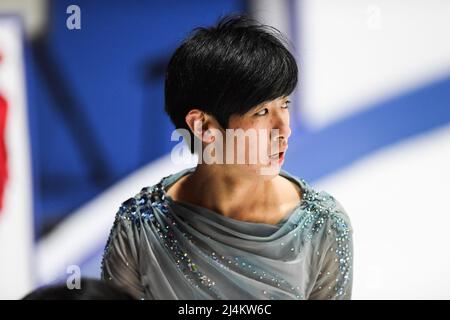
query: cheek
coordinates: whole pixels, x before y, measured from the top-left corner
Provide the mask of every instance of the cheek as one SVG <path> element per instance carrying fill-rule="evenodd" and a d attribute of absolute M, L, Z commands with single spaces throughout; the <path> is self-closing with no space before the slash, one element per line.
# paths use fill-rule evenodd
<path fill-rule="evenodd" d="M 271 127 L 269 119 L 261 119 L 250 117 L 246 119 L 236 119 L 230 120 L 229 125 L 229 129 L 240 129 L 246 131 L 254 131 L 256 139 L 252 139 L 246 138 L 245 141 L 244 153 L 247 160 L 251 154 L 258 155 L 260 151 L 265 155 L 269 152 L 270 148 L 270 141 Z M 238 146 L 235 139 L 234 148 L 235 156 L 238 151 Z"/>
<path fill-rule="evenodd" d="M 261 162 L 264 159 L 259 157 L 265 157 L 270 151 L 270 127 L 260 121 L 254 121 L 248 129 L 254 130 L 256 138 L 249 141 L 246 146 L 246 155 L 249 159 L 251 155 L 256 155 Z"/>
<path fill-rule="evenodd" d="M 252 117 L 248 117 L 246 118 L 230 118 L 229 125 L 229 129 L 238 129 L 247 130 L 251 128 L 256 125 L 257 125 L 258 122 L 257 119 L 256 119 Z"/>

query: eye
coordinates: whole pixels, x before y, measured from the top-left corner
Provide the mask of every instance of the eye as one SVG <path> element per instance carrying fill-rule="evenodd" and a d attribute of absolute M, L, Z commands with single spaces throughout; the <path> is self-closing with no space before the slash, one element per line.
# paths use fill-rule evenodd
<path fill-rule="evenodd" d="M 256 113 L 256 115 L 261 116 L 263 116 L 267 114 L 268 112 L 268 110 L 269 109 L 265 108 Z"/>
<path fill-rule="evenodd" d="M 283 108 L 288 109 L 289 107 L 289 103 L 290 103 L 292 102 L 288 100 L 285 102 L 285 106 L 284 104 Z"/>

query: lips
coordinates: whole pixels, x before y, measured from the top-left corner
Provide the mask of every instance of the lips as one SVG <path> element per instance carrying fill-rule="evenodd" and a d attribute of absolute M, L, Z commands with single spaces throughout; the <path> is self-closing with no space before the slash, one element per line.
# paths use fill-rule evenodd
<path fill-rule="evenodd" d="M 270 157 L 272 163 L 277 163 L 278 165 L 282 165 L 283 162 L 284 164 L 285 152 L 280 152 Z"/>
<path fill-rule="evenodd" d="M 288 148 L 288 146 L 287 146 L 283 149 L 281 149 L 281 151 L 270 156 L 270 158 L 283 157 L 286 152 Z"/>
<path fill-rule="evenodd" d="M 281 152 L 277 153 L 273 155 L 270 156 L 270 158 L 281 158 L 284 154 L 286 152 Z"/>

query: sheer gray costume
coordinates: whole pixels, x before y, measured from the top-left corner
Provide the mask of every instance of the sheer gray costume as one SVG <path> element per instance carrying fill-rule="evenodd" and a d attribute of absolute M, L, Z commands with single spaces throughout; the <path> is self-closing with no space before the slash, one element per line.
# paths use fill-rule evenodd
<path fill-rule="evenodd" d="M 174 200 L 166 194 L 165 190 L 184 175 L 194 172 L 195 168 L 189 168 L 164 178 L 156 185 L 144 188 L 135 196 L 124 202 L 118 211 L 106 246 L 102 264 L 102 278 L 122 287 L 138 299 L 351 299 L 353 275 L 353 231 L 348 215 L 338 201 L 328 193 L 315 191 L 306 181 L 281 170 L 280 174 L 302 188 L 302 199 L 286 217 L 276 225 L 240 221 L 199 206 Z"/>

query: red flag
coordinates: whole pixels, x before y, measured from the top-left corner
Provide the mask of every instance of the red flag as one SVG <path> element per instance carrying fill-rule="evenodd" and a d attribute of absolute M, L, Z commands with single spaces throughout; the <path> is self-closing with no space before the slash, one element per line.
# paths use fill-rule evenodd
<path fill-rule="evenodd" d="M 7 112 L 8 106 L 7 101 L 4 97 L 0 91 L 0 214 L 3 207 L 4 192 L 6 183 L 8 177 L 7 162 L 7 152 L 5 140 L 5 135 Z M 2 62 L 2 54 L 0 51 L 0 65 Z"/>

